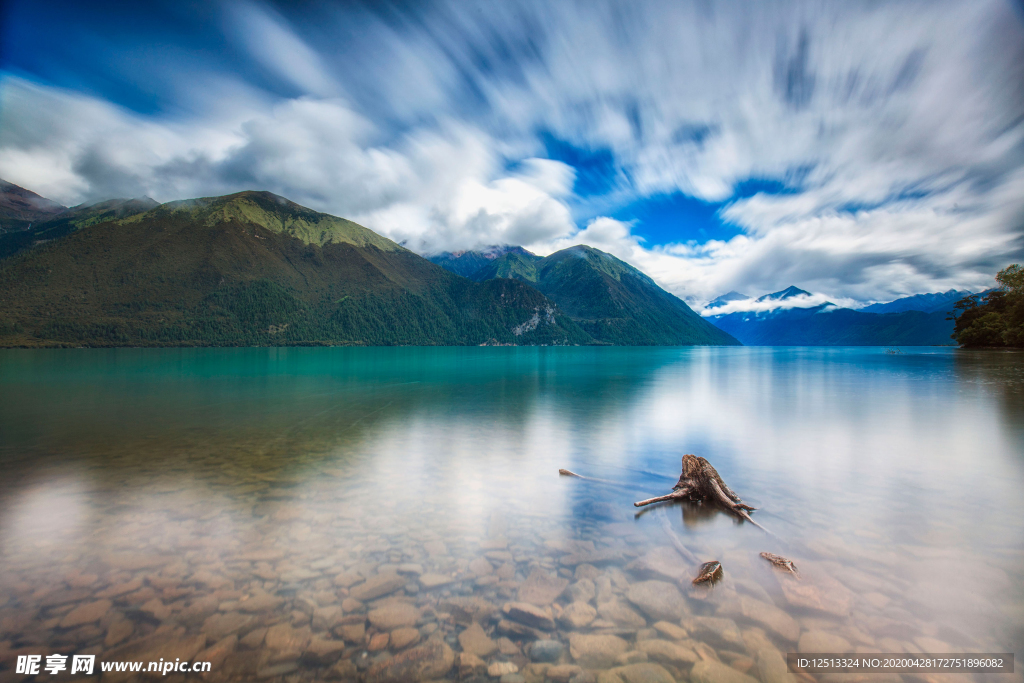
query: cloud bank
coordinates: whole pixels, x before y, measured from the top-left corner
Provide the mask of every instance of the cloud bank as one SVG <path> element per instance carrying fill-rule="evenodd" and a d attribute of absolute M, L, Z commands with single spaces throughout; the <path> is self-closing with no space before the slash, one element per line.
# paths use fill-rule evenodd
<path fill-rule="evenodd" d="M 1024 18 L 1010 2 L 983 0 L 972 3 L 581 3 L 429 3 L 410 10 L 320 7 L 303 10 L 240 2 L 224 3 L 207 21 L 224 43 L 221 51 L 183 72 L 178 59 L 139 59 L 130 70 L 134 82 L 158 83 L 173 107 L 140 113 L 93 89 L 67 86 L 8 67 L 0 81 L 0 176 L 66 204 L 108 197 L 150 195 L 159 201 L 264 188 L 314 208 L 354 219 L 422 253 L 499 243 L 520 244 L 541 253 L 584 242 L 625 259 L 680 296 L 701 302 L 730 289 L 770 291 L 794 284 L 835 300 L 885 300 L 916 292 L 987 288 L 994 271 L 1024 256 Z M 717 219 L 733 236 L 646 242 L 641 225 L 608 217 L 620 206 L 679 193 L 718 206 Z M 575 180 L 586 170 L 547 156 L 544 140 L 553 137 L 578 150 L 603 153 L 610 159 L 600 194 L 582 192 Z M 125 79 L 126 67 L 113 56 L 137 47 L 127 42 L 78 67 L 100 80 Z M 778 190 L 748 194 L 739 191 L 750 180 L 771 181 Z"/>

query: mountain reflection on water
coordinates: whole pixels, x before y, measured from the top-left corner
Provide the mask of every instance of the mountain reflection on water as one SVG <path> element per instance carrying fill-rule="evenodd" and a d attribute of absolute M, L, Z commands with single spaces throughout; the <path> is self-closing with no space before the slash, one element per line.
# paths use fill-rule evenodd
<path fill-rule="evenodd" d="M 388 680 L 411 647 L 430 660 L 421 677 L 470 676 L 506 661 L 528 680 L 555 680 L 646 661 L 678 680 L 725 665 L 766 683 L 783 683 L 775 654 L 825 647 L 854 651 L 1020 651 L 1024 638 L 1024 486 L 1024 376 L 1020 353 L 965 353 L 950 349 L 790 348 L 372 348 L 8 351 L 0 355 L 0 664 L 9 669 L 17 654 L 99 654 L 98 659 L 204 659 L 215 662 L 212 680 L 354 677 Z M 708 458 L 777 539 L 709 507 L 689 505 L 637 512 L 631 502 L 670 490 L 688 451 Z M 726 578 L 710 591 L 689 586 L 695 569 L 673 554 L 669 529 L 702 560 L 721 560 Z M 765 550 L 795 559 L 809 588 L 796 590 L 757 556 Z M 558 477 L 561 466 L 614 484 Z M 535 639 L 559 641 L 541 663 Z M 528 601 L 536 615 L 502 607 Z"/>

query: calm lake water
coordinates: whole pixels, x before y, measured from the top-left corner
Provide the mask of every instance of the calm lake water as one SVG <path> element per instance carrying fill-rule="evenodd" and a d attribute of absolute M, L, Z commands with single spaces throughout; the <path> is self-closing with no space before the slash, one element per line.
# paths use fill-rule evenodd
<path fill-rule="evenodd" d="M 779 683 L 840 678 L 787 674 L 778 664 L 785 652 L 1013 652 L 1024 653 L 1024 354 L 921 348 L 894 354 L 871 348 L 373 348 L 3 351 L 0 360 L 0 681 L 23 679 L 13 671 L 18 654 L 97 654 L 97 660 L 196 660 L 213 662 L 206 680 L 480 678 L 505 681 L 682 680 Z M 671 491 L 685 452 L 707 457 L 773 536 L 708 506 L 671 505 L 638 513 L 631 502 Z M 675 553 L 676 543 L 724 567 L 724 579 L 712 588 L 691 586 L 697 568 Z M 875 680 L 1023 680 L 1017 675 L 877 675 Z M 769 567 L 762 550 L 790 557 L 802 573 L 799 581 Z M 559 477 L 559 467 L 607 482 Z"/>

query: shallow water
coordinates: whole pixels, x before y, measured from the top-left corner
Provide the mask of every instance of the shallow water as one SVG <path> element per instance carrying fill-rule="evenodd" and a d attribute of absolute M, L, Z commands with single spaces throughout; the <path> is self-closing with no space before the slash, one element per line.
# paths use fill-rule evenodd
<path fill-rule="evenodd" d="M 569 679 L 580 671 L 538 662 L 537 637 L 564 644 L 556 663 L 595 672 L 645 660 L 686 681 L 695 661 L 718 660 L 765 683 L 788 681 L 759 653 L 834 649 L 869 652 L 1024 652 L 1024 355 L 942 349 L 708 348 L 389 348 L 4 351 L 0 364 L 0 677 L 10 676 L 18 654 L 98 654 L 97 660 L 177 658 L 211 661 L 213 680 L 347 678 L 388 679 L 388 658 L 424 644 L 435 665 L 416 676 L 457 678 L 516 670 L 528 681 Z M 631 502 L 670 491 L 685 452 L 707 457 L 773 536 L 709 507 L 671 505 L 637 514 Z M 690 586 L 695 568 L 670 550 L 677 541 L 703 560 L 721 560 L 725 578 L 712 589 Z M 794 559 L 804 579 L 797 584 L 757 556 L 766 550 Z M 483 653 L 449 666 L 447 649 Z M 558 477 L 560 467 L 612 483 Z M 614 634 L 620 641 L 580 638 L 580 634 Z M 529 599 L 533 612 L 503 605 Z"/>

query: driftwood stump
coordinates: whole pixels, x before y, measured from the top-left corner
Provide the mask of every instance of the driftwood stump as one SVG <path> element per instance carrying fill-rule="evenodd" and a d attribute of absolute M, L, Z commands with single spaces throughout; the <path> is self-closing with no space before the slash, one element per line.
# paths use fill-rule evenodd
<path fill-rule="evenodd" d="M 712 502 L 717 503 L 736 515 L 760 528 L 764 529 L 751 518 L 748 512 L 756 509 L 744 503 L 740 497 L 727 486 L 713 466 L 705 458 L 686 453 L 682 459 L 682 473 L 672 492 L 666 495 L 635 502 L 635 508 L 666 501 L 679 501 Z"/>

